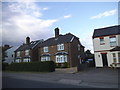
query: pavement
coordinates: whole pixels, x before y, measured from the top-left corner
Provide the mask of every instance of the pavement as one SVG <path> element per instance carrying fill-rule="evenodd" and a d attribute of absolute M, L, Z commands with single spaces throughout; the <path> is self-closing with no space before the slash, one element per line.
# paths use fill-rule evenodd
<path fill-rule="evenodd" d="M 58 70 L 57 68 L 55 72 L 44 73 L 22 72 L 4 72 L 2 73 L 3 77 L 8 77 L 12 78 L 28 80 L 39 81 L 53 83 L 65 84 L 70 85 L 74 85 L 81 86 L 87 88 L 85 87 L 100 88 L 118 88 L 118 69 L 106 68 L 89 68 L 83 71 L 71 73 L 71 70 L 70 72 L 63 70 Z"/>

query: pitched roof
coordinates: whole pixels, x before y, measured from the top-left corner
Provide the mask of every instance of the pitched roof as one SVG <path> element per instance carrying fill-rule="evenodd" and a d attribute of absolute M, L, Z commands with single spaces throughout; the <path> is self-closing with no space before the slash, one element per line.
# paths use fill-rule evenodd
<path fill-rule="evenodd" d="M 55 45 L 63 43 L 71 42 L 71 41 L 73 38 L 80 39 L 74 35 L 70 33 L 64 35 L 60 35 L 57 37 L 50 38 L 43 42 L 39 47 L 43 46 L 41 47 L 45 46 L 48 46 Z"/>
<path fill-rule="evenodd" d="M 34 41 L 31 41 L 30 44 L 24 44 L 20 46 L 20 47 L 15 50 L 16 51 L 20 51 L 27 50 L 33 48 L 37 45 L 43 42 L 43 40 L 38 40 Z"/>
<path fill-rule="evenodd" d="M 93 38 L 102 36 L 115 35 L 120 34 L 120 25 L 115 25 L 117 26 L 112 26 L 98 29 L 95 29 L 93 34 Z"/>

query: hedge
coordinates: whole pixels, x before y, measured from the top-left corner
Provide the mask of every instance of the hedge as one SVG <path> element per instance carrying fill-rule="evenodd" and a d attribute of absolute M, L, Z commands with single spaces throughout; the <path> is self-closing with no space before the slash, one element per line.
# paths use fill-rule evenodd
<path fill-rule="evenodd" d="M 2 63 L 2 70 L 6 70 L 7 66 L 8 68 L 8 63 Z"/>
<path fill-rule="evenodd" d="M 65 63 L 56 63 L 56 68 L 69 68 L 69 66 L 68 62 L 63 62 Z"/>
<path fill-rule="evenodd" d="M 55 71 L 55 65 L 53 61 L 46 61 L 44 62 L 25 62 L 17 63 L 13 63 L 7 67 L 7 70 L 12 71 L 26 71 L 39 72 L 51 72 Z"/>

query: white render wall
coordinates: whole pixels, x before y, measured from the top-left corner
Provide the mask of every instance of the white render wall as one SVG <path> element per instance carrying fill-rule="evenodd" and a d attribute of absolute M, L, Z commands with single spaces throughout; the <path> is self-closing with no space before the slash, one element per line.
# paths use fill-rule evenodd
<path fill-rule="evenodd" d="M 103 67 L 103 65 L 102 56 L 100 52 L 95 52 L 95 61 L 96 67 Z M 117 64 L 118 62 L 119 64 L 118 57 L 118 51 L 114 51 L 116 52 L 107 52 L 107 57 L 108 67 L 110 67 L 110 66 L 113 62 L 113 57 L 112 53 L 115 53 L 116 57 Z M 120 67 L 120 65 L 117 65 L 117 67 Z"/>
<path fill-rule="evenodd" d="M 95 54 L 94 52 L 95 56 L 95 61 L 96 67 L 103 67 L 103 64 L 102 57 L 101 53 L 107 53 L 107 55 L 108 67 L 110 67 L 110 66 L 113 62 L 113 57 L 112 53 L 115 53 L 116 55 L 116 59 L 118 64 L 118 51 L 112 52 L 106 50 L 109 50 L 113 48 L 115 47 L 110 47 L 110 41 L 109 36 L 105 36 L 104 38 L 105 44 L 104 45 L 100 45 L 100 39 L 99 38 L 95 38 L 93 39 L 93 43 Z M 116 42 L 117 46 L 120 46 L 120 35 L 116 35 Z M 120 65 L 119 65 L 116 67 L 120 67 Z"/>
<path fill-rule="evenodd" d="M 100 39 L 99 38 L 95 38 L 93 39 L 94 51 L 100 51 L 105 50 L 109 50 L 115 47 L 110 47 L 110 43 L 109 36 L 105 36 L 107 37 L 104 37 L 105 43 L 104 45 L 100 45 Z M 117 46 L 120 46 L 120 35 L 116 35 L 116 40 Z"/>
<path fill-rule="evenodd" d="M 120 35 L 117 35 L 118 42 L 118 46 L 120 46 Z"/>

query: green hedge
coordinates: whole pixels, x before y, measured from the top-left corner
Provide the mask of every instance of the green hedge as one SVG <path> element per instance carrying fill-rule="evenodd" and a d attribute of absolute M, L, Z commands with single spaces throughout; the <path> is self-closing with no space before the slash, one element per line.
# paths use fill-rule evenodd
<path fill-rule="evenodd" d="M 56 68 L 69 68 L 69 66 L 68 62 L 63 62 L 65 63 L 56 63 Z"/>
<path fill-rule="evenodd" d="M 5 69 L 9 66 L 8 63 L 2 63 L 2 70 L 7 70 Z"/>
<path fill-rule="evenodd" d="M 51 72 L 55 71 L 55 65 L 53 61 L 47 61 L 43 62 L 27 62 L 17 63 L 13 63 L 10 65 L 9 66 L 8 68 L 7 66 L 7 70 L 12 71 L 26 71 L 39 72 Z"/>

